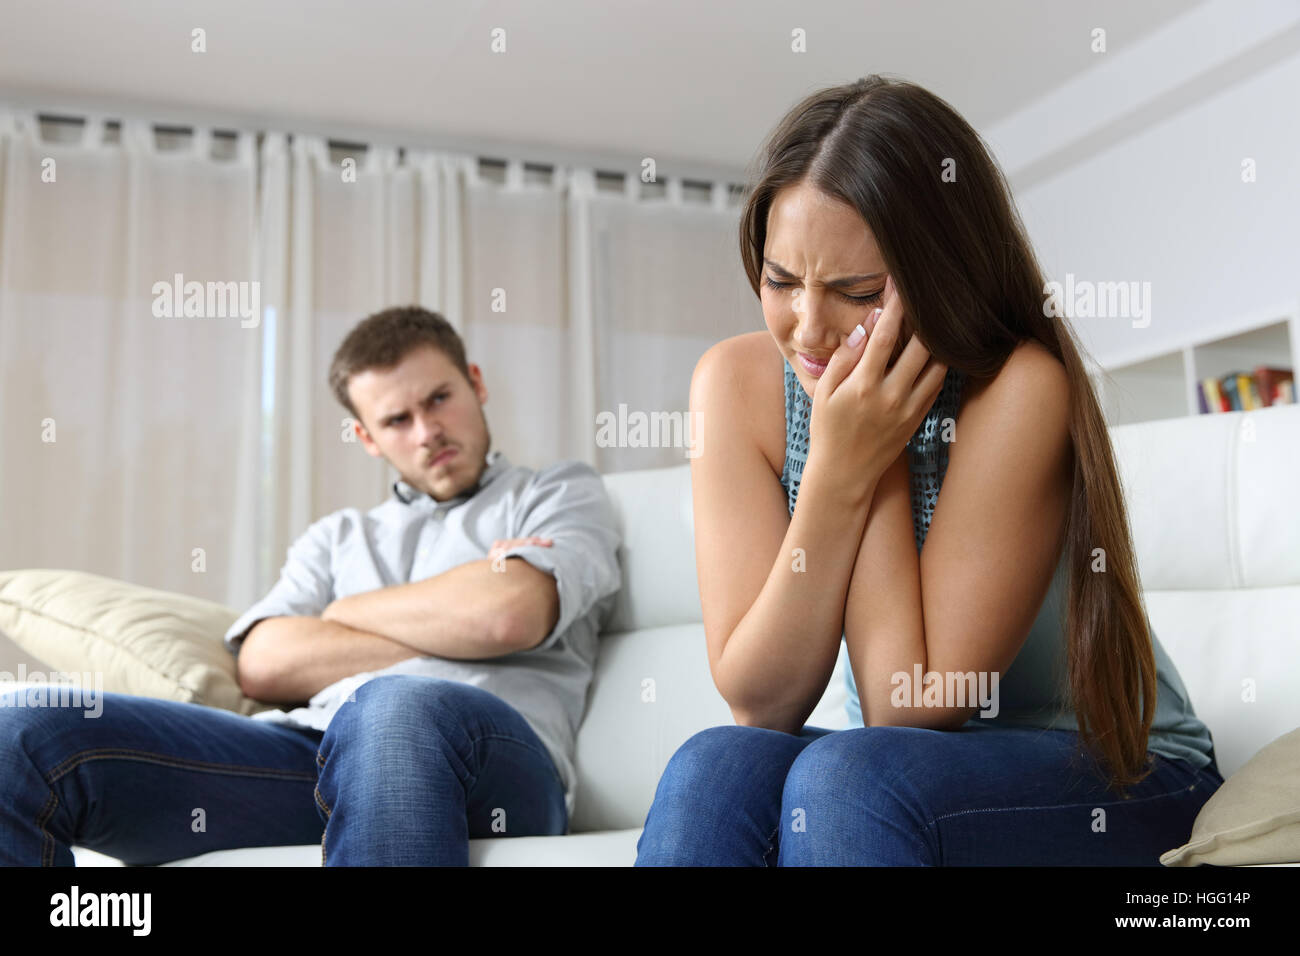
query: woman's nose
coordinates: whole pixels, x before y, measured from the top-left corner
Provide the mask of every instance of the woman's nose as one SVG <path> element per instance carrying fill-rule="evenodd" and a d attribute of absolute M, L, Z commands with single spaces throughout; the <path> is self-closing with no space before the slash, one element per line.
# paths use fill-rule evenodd
<path fill-rule="evenodd" d="M 829 322 L 825 308 L 819 297 L 805 294 L 796 297 L 792 306 L 796 316 L 796 331 L 794 337 L 801 350 L 813 352 L 836 348 L 839 343 L 835 327 Z"/>

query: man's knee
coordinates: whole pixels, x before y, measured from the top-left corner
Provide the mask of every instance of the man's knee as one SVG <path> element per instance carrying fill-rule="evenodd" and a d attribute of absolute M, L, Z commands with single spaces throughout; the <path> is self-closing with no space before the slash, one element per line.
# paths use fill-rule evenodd
<path fill-rule="evenodd" d="M 29 749 L 43 742 L 62 737 L 72 728 L 82 726 L 85 716 L 83 710 L 66 707 L 41 706 L 36 698 L 29 696 L 21 689 L 0 694 L 0 749 L 7 751 Z"/>
<path fill-rule="evenodd" d="M 375 737 L 382 732 L 383 739 L 397 743 L 424 736 L 448 734 L 463 716 L 472 695 L 486 692 L 454 681 L 401 674 L 376 676 L 359 686 L 342 704 L 331 720 L 322 740 L 321 753 L 327 754 L 332 746 L 352 737 Z"/>

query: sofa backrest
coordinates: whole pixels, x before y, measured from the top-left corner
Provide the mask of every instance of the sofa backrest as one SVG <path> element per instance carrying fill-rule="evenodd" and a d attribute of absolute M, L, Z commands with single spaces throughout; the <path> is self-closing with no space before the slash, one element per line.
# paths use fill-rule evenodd
<path fill-rule="evenodd" d="M 1111 429 L 1137 553 L 1142 586 L 1153 631 L 1177 667 L 1197 714 L 1211 730 L 1220 771 L 1227 777 L 1265 745 L 1300 725 L 1300 497 L 1300 406 L 1292 405 L 1132 424 Z"/>
<path fill-rule="evenodd" d="M 666 468 L 619 472 L 604 475 L 604 482 L 621 525 L 623 540 L 619 555 L 623 573 L 623 586 L 605 630 L 611 633 L 702 622 L 695 558 L 690 466 L 685 464 Z"/>

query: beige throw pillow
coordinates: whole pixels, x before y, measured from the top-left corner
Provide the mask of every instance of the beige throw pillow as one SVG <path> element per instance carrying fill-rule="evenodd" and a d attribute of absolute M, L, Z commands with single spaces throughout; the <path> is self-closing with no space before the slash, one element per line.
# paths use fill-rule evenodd
<path fill-rule="evenodd" d="M 78 674 L 102 675 L 102 690 L 206 705 L 249 715 L 275 707 L 244 696 L 238 684 L 234 657 L 223 646 L 222 637 L 238 615 L 220 604 L 171 592 L 151 589 L 84 572 L 60 570 L 29 569 L 0 572 L 0 631 L 26 653 L 64 676 Z"/>
<path fill-rule="evenodd" d="M 1206 802 L 1197 816 L 1189 843 L 1160 855 L 1160 862 L 1167 866 L 1190 866 L 1202 864 L 1221 866 L 1284 863 L 1300 863 L 1300 728 L 1286 734 L 1266 746 L 1227 780 Z"/>

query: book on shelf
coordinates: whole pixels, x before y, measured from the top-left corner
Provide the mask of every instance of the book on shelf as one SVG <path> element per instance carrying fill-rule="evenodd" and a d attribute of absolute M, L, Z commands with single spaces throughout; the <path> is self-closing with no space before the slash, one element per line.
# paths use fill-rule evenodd
<path fill-rule="evenodd" d="M 1208 377 L 1199 381 L 1197 387 L 1197 399 L 1199 412 L 1206 413 L 1252 410 L 1282 404 L 1296 404 L 1294 373 L 1291 369 L 1257 365 L 1250 373 L 1235 371 L 1221 377 Z"/>

